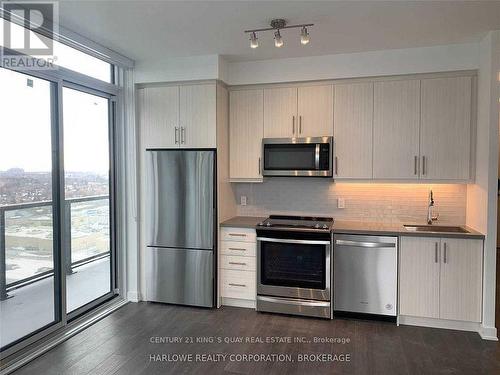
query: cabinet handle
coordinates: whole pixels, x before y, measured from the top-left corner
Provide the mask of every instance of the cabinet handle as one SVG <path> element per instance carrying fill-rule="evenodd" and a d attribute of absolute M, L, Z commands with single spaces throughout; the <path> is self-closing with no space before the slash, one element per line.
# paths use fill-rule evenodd
<path fill-rule="evenodd" d="M 295 135 L 295 116 L 292 116 L 292 135 Z"/>
<path fill-rule="evenodd" d="M 261 172 L 261 159 L 259 156 L 258 161 L 258 173 L 260 176 Z"/>
<path fill-rule="evenodd" d="M 229 262 L 230 265 L 239 265 L 243 266 L 247 264 L 246 263 L 240 262 Z"/>
<path fill-rule="evenodd" d="M 339 157 L 335 156 L 335 174 L 338 175 L 338 158 Z"/>
<path fill-rule="evenodd" d="M 179 128 L 177 127 L 176 126 L 174 132 L 175 144 L 178 144 L 178 134 Z"/>
<path fill-rule="evenodd" d="M 299 119 L 299 134 L 302 134 L 302 117 L 300 114 Z"/>
<path fill-rule="evenodd" d="M 229 283 L 230 286 L 242 287 L 246 287 L 246 284 L 239 284 L 233 283 Z"/>
<path fill-rule="evenodd" d="M 181 127 L 181 144 L 185 144 L 185 128 L 183 127 Z"/>
<path fill-rule="evenodd" d="M 436 241 L 435 246 L 435 263 L 438 263 L 438 244 Z"/>
<path fill-rule="evenodd" d="M 246 237 L 246 234 L 234 233 L 229 233 L 229 236 L 245 237 Z"/>
<path fill-rule="evenodd" d="M 422 156 L 422 175 L 426 175 L 426 157 L 424 156 Z"/>
<path fill-rule="evenodd" d="M 246 249 L 242 248 L 228 248 L 229 250 L 240 251 L 246 251 Z"/>
<path fill-rule="evenodd" d="M 418 156 L 415 155 L 414 160 L 414 174 L 417 175 L 418 175 L 418 166 L 417 168 L 418 162 Z"/>
<path fill-rule="evenodd" d="M 447 262 L 447 244 L 448 243 L 444 242 L 444 253 L 443 260 L 446 265 Z"/>

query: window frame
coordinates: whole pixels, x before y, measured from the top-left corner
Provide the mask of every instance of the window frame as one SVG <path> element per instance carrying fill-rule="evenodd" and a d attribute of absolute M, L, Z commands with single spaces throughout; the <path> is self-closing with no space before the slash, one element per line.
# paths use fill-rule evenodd
<path fill-rule="evenodd" d="M 119 296 L 118 254 L 116 245 L 117 239 L 117 209 L 116 204 L 117 194 L 116 190 L 117 162 L 117 137 L 116 128 L 118 103 L 121 99 L 121 88 L 115 84 L 117 73 L 116 66 L 111 63 L 111 83 L 106 82 L 60 66 L 56 69 L 46 70 L 34 70 L 15 68 L 2 68 L 43 79 L 51 82 L 51 109 L 52 117 L 51 121 L 52 163 L 52 190 L 53 206 L 54 252 L 54 267 L 55 321 L 49 325 L 41 328 L 6 346 L 0 352 L 0 360 L 15 355 L 36 342 L 63 329 L 69 324 L 86 314 L 91 314 L 94 309 L 111 299 Z M 68 234 L 63 231 L 64 215 L 64 133 L 62 93 L 64 87 L 71 88 L 109 99 L 109 122 L 108 126 L 110 163 L 109 197 L 110 205 L 110 261 L 111 291 L 105 295 L 82 306 L 68 314 L 66 303 L 66 271 L 64 266 L 66 261 L 63 246 L 65 238 Z M 13 54 L 24 56 L 22 54 L 3 47 Z"/>

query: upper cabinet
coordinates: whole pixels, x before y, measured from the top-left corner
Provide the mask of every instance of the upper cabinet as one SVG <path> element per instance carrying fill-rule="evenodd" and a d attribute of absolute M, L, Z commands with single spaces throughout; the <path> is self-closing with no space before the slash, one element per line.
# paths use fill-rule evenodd
<path fill-rule="evenodd" d="M 171 87 L 155 87 L 138 89 L 138 101 L 140 114 L 141 138 L 142 146 L 150 148 L 164 148 L 178 147 L 180 134 L 179 125 L 179 86 L 173 86 Z"/>
<path fill-rule="evenodd" d="M 373 178 L 378 179 L 419 179 L 418 167 L 419 147 L 420 107 L 420 80 L 406 80 L 396 81 L 374 82 L 374 95 L 373 154 Z"/>
<path fill-rule="evenodd" d="M 147 87 L 138 90 L 138 98 L 142 144 L 142 148 L 216 148 L 216 83 L 213 84 L 202 84 L 181 86 Z"/>
<path fill-rule="evenodd" d="M 235 182 L 262 182 L 261 167 L 261 152 L 263 133 L 263 89 L 253 89 L 251 90 L 239 90 L 230 92 L 230 128 L 229 132 L 230 146 L 230 181 Z"/>
<path fill-rule="evenodd" d="M 322 85 L 320 86 L 302 86 L 298 88 L 297 104 L 298 122 L 298 137 L 310 137 L 333 136 L 333 85 Z"/>
<path fill-rule="evenodd" d="M 333 90 L 332 85 L 318 85 L 314 86 L 307 86 L 275 88 L 264 89 L 264 138 L 270 138 L 314 137 L 323 136 L 331 136 L 333 133 Z"/>
<path fill-rule="evenodd" d="M 334 178 L 371 179 L 372 175 L 373 115 L 373 82 L 367 82 L 365 83 L 339 84 L 334 86 L 334 145 L 335 158 L 334 163 Z"/>
<path fill-rule="evenodd" d="M 472 82 L 471 77 L 457 77 L 453 78 L 446 78 L 426 79 L 422 80 L 421 98 L 422 98 L 420 147 L 422 168 L 420 178 L 432 180 L 438 179 L 443 180 L 466 180 L 470 178 L 470 169 L 471 153 L 470 149 L 471 139 L 471 102 Z"/>
<path fill-rule="evenodd" d="M 419 181 L 470 182 L 474 179 L 472 144 L 474 140 L 473 118 L 474 100 L 474 76 L 465 74 L 445 73 L 416 76 L 347 80 L 310 84 L 267 85 L 263 88 L 258 87 L 238 88 L 232 91 L 230 114 L 231 154 L 231 181 L 261 181 L 260 164 L 262 138 L 299 138 L 333 136 L 334 146 L 334 178 L 340 180 Z M 181 94 L 179 115 L 181 127 L 183 122 L 183 95 Z M 175 129 L 168 128 L 171 134 L 175 134 Z M 160 126 L 158 119 L 151 122 Z M 158 141 L 166 141 L 159 137 Z"/>
<path fill-rule="evenodd" d="M 216 84 L 203 84 L 201 85 L 192 85 L 180 86 L 180 107 L 179 122 L 181 129 L 181 137 L 180 148 L 216 148 Z"/>
<path fill-rule="evenodd" d="M 264 138 L 289 138 L 298 136 L 297 109 L 297 88 L 273 88 L 269 89 L 264 89 Z"/>

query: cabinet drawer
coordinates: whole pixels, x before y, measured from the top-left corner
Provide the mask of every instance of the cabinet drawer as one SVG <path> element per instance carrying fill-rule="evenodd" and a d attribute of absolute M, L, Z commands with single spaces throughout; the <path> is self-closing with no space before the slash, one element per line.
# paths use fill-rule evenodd
<path fill-rule="evenodd" d="M 227 255 L 221 255 L 221 268 L 230 270 L 256 271 L 256 257 L 235 256 Z"/>
<path fill-rule="evenodd" d="M 256 257 L 256 243 L 247 242 L 227 241 L 221 241 L 221 253 L 225 255 L 241 256 L 250 257 Z"/>
<path fill-rule="evenodd" d="M 256 233 L 255 229 L 249 228 L 240 228 L 222 227 L 221 230 L 221 240 L 230 241 L 252 242 L 256 242 Z"/>
<path fill-rule="evenodd" d="M 222 290 L 221 291 L 222 297 L 245 299 L 255 300 L 256 292 L 256 273 L 253 271 L 240 271 L 221 269 Z"/>

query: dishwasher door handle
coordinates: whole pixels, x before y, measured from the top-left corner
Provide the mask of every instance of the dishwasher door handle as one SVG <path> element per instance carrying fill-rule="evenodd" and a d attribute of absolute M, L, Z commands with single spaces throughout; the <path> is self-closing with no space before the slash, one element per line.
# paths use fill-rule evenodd
<path fill-rule="evenodd" d="M 396 247 L 396 243 L 371 242 L 363 242 L 348 240 L 336 240 L 335 243 L 336 245 L 349 246 L 356 247 L 377 248 L 381 248 Z"/>

